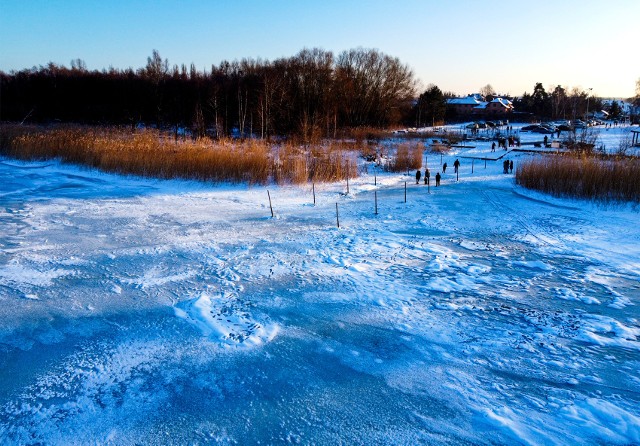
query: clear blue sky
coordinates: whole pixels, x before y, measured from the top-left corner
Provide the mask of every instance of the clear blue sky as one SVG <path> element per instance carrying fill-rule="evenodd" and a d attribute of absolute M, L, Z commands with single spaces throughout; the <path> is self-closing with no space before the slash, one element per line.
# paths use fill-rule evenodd
<path fill-rule="evenodd" d="M 548 88 L 559 84 L 566 87 L 593 88 L 593 94 L 604 97 L 629 97 L 635 94 L 635 82 L 640 76 L 640 0 L 544 0 L 530 1 L 508 0 L 325 0 L 308 1 L 258 0 L 201 1 L 46 0 L 0 0 L 0 71 L 20 70 L 53 62 L 70 67 L 71 59 L 82 58 L 89 69 L 143 67 L 154 48 L 173 65 L 194 63 L 200 71 L 224 60 L 251 58 L 275 59 L 294 55 L 303 48 L 319 47 L 337 53 L 355 47 L 375 48 L 397 58 L 412 68 L 424 87 L 432 82 L 444 90 L 462 94 L 475 91 L 490 83 L 498 92 L 516 94 L 532 91 L 536 81 Z"/>

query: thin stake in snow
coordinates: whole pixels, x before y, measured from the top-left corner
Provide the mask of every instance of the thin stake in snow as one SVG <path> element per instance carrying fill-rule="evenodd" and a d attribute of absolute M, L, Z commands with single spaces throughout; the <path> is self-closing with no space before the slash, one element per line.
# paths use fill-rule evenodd
<path fill-rule="evenodd" d="M 407 200 L 407 183 L 405 180 L 404 187 L 404 201 L 406 204 Z"/>
<path fill-rule="evenodd" d="M 474 160 L 472 160 L 472 172 L 471 172 L 473 175 L 474 171 Z"/>
<path fill-rule="evenodd" d="M 339 219 L 338 203 L 336 203 L 336 215 L 337 227 L 340 228 Z"/>
<path fill-rule="evenodd" d="M 315 187 L 315 183 L 312 183 L 313 199 L 314 207 L 316 204 Z"/>
<path fill-rule="evenodd" d="M 274 217 L 274 213 L 273 211 L 272 204 L 269 191 L 267 190 L 269 201 L 269 202 L 271 213 L 272 218 Z"/>
<path fill-rule="evenodd" d="M 347 194 L 349 194 L 349 168 L 350 164 L 348 161 L 347 166 L 347 173 L 346 177 L 347 187 Z"/>
<path fill-rule="evenodd" d="M 375 210 L 374 215 L 378 215 L 378 211 L 377 198 L 377 191 L 374 191 L 375 206 Z"/>

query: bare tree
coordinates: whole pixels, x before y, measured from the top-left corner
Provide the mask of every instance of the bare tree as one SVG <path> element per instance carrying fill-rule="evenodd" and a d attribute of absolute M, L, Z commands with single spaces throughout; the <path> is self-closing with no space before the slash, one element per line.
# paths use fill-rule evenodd
<path fill-rule="evenodd" d="M 169 64 L 167 59 L 162 60 L 158 51 L 154 49 L 152 52 L 152 56 L 147 58 L 147 66 L 143 69 L 142 74 L 151 79 L 155 84 L 159 84 L 166 77 L 169 72 Z"/>
<path fill-rule="evenodd" d="M 82 72 L 86 72 L 87 71 L 86 64 L 83 59 L 78 58 L 77 59 L 73 59 L 71 62 L 71 69 L 74 70 Z"/>
<path fill-rule="evenodd" d="M 559 85 L 557 85 L 550 95 L 551 101 L 551 105 L 552 119 L 566 118 L 566 112 L 567 96 L 566 89 Z"/>
<path fill-rule="evenodd" d="M 334 57 L 332 52 L 328 52 L 317 48 L 312 49 L 303 49 L 291 61 L 297 75 L 294 84 L 296 100 L 299 108 L 299 128 L 303 137 L 307 141 L 317 138 L 325 126 L 323 120 L 326 116 L 324 112 L 328 107 L 333 76 L 333 63 Z"/>
<path fill-rule="evenodd" d="M 586 112 L 588 94 L 584 91 L 577 87 L 573 87 L 567 99 L 568 101 L 568 109 L 571 119 L 576 119 L 583 116 Z"/>
<path fill-rule="evenodd" d="M 495 89 L 490 85 L 492 84 L 486 84 L 486 85 L 480 88 L 479 92 L 483 97 L 492 96 L 496 94 Z"/>
<path fill-rule="evenodd" d="M 384 54 L 374 49 L 357 48 L 341 53 L 337 60 L 336 75 L 338 85 L 341 90 L 339 97 L 343 115 L 347 125 L 355 126 L 366 125 L 384 126 L 398 119 L 401 109 L 410 105 L 411 98 L 415 96 L 416 83 L 413 73 L 409 67 L 403 64 L 397 59 Z"/>
<path fill-rule="evenodd" d="M 162 60 L 158 51 L 154 49 L 152 52 L 152 56 L 147 58 L 147 64 L 145 68 L 141 70 L 142 76 L 150 80 L 153 86 L 153 95 L 155 99 L 157 116 L 158 121 L 162 121 L 163 84 L 169 72 L 169 64 L 167 59 Z"/>

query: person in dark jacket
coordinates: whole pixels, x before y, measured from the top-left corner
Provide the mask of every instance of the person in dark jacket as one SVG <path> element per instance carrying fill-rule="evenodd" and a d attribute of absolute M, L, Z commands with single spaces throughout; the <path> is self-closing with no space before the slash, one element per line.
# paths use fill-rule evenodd
<path fill-rule="evenodd" d="M 417 170 L 415 175 L 416 177 L 416 184 L 420 184 L 419 183 L 421 176 L 421 171 L 419 170 Z"/>
<path fill-rule="evenodd" d="M 509 162 L 509 168 L 511 174 L 513 172 L 513 168 L 514 164 L 512 160 L 510 161 Z"/>
<path fill-rule="evenodd" d="M 430 183 L 430 172 L 428 168 L 425 168 L 424 180 L 424 184 L 427 185 L 431 184 Z"/>
<path fill-rule="evenodd" d="M 446 161 L 443 165 L 443 171 L 441 172 L 446 173 L 447 164 Z"/>
<path fill-rule="evenodd" d="M 456 159 L 454 163 L 454 173 L 458 173 L 458 168 L 459 170 L 460 163 L 458 159 Z"/>
<path fill-rule="evenodd" d="M 436 187 L 440 185 L 441 176 L 439 172 L 437 172 L 435 177 L 436 183 Z"/>

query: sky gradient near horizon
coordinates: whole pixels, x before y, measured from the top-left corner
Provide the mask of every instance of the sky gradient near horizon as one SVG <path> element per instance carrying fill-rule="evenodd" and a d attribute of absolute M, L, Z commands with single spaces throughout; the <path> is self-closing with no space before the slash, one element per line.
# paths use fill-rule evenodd
<path fill-rule="evenodd" d="M 272 60 L 292 56 L 304 48 L 318 47 L 338 54 L 353 47 L 375 48 L 399 59 L 412 68 L 422 87 L 433 83 L 443 90 L 463 94 L 477 91 L 490 83 L 498 93 L 516 95 L 532 91 L 536 81 L 548 88 L 558 85 L 570 88 L 592 89 L 593 94 L 602 97 L 632 97 L 640 74 L 640 25 L 640 0 L 554 0 L 523 1 L 515 0 L 459 0 L 447 1 L 417 0 L 332 0 L 314 1 L 254 0 L 221 1 L 117 0 L 0 0 L 0 70 L 7 72 L 53 63 L 70 67 L 71 59 L 82 59 L 89 70 L 142 68 L 155 48 L 171 65 L 194 64 L 202 72 L 223 61 L 248 58 Z"/>

